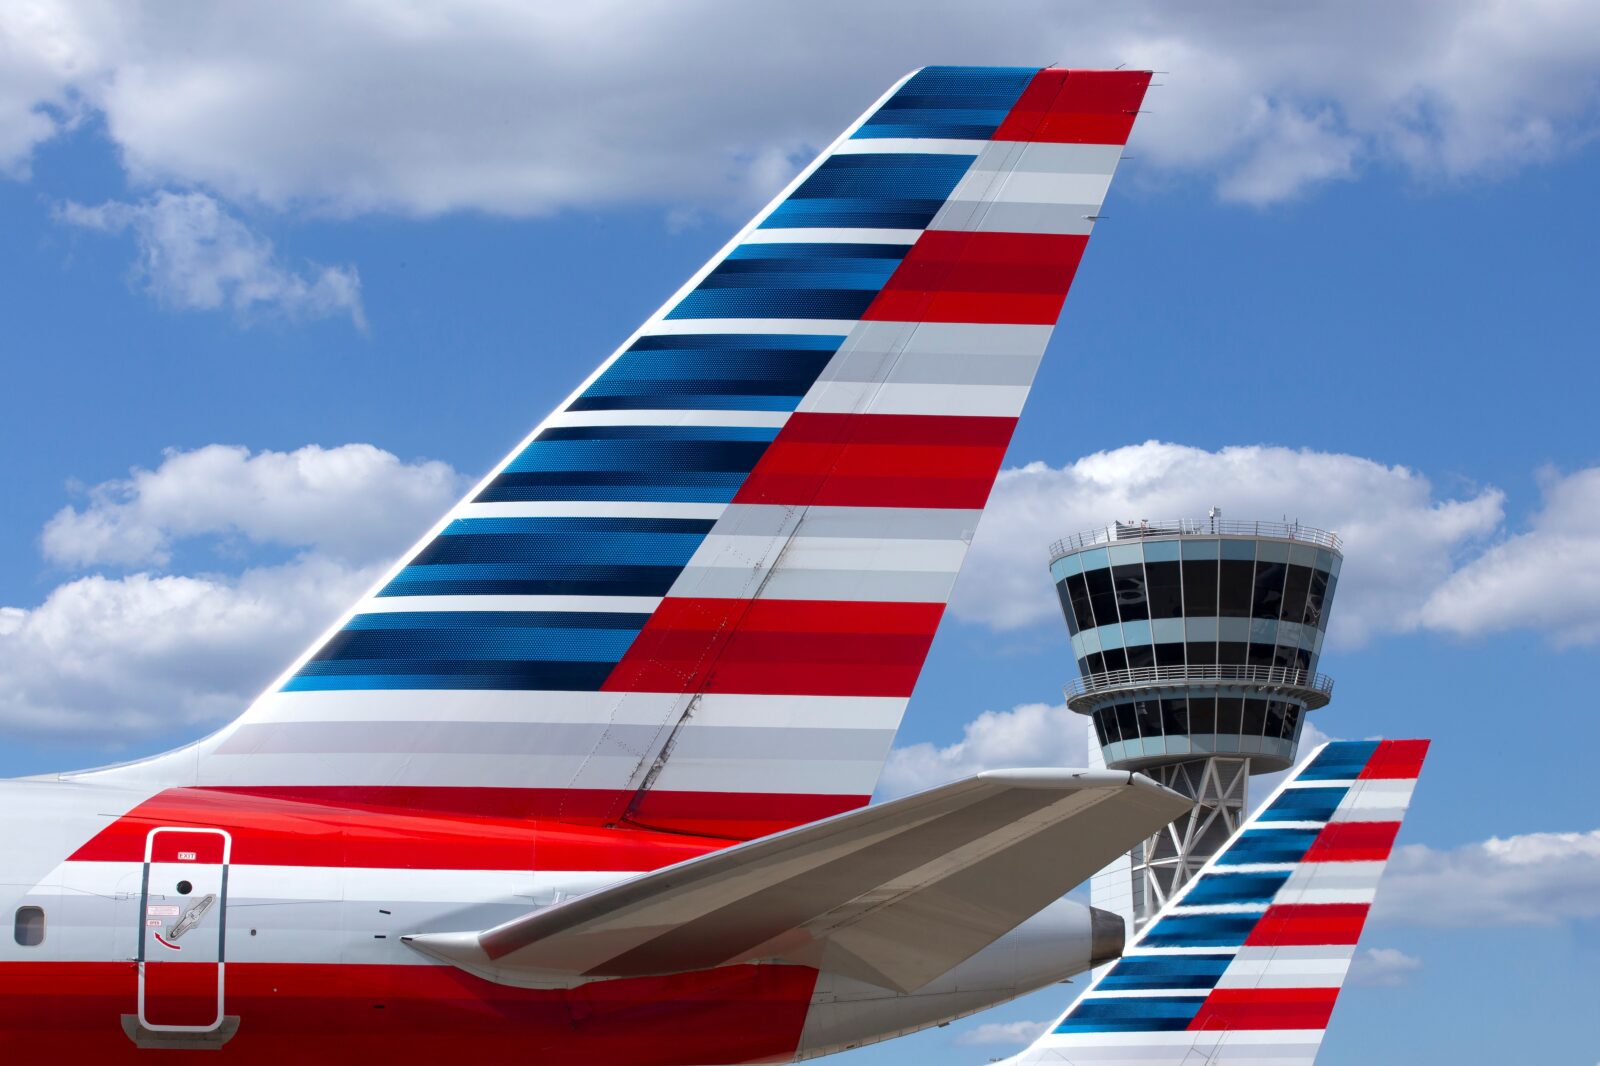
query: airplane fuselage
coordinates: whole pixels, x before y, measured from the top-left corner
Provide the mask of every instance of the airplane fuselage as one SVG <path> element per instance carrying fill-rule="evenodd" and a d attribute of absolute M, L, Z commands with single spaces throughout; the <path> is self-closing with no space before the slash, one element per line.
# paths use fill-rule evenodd
<path fill-rule="evenodd" d="M 353 1062 L 373 1055 L 386 1062 L 429 1064 L 469 1055 L 474 1062 L 692 1063 L 786 1061 L 932 1025 L 1012 997 L 1085 968 L 1094 949 L 1088 909 L 1064 902 L 917 995 L 897 994 L 797 965 L 764 963 L 672 974 L 527 987 L 489 981 L 421 954 L 401 940 L 407 934 L 485 928 L 627 877 L 722 848 L 729 840 L 512 817 L 333 805 L 226 790 L 178 788 L 149 793 L 66 782 L 25 781 L 0 784 L 0 827 L 6 841 L 0 873 L 0 904 L 16 926 L 0 947 L 0 1049 L 96 1062 L 149 1062 L 206 1048 L 236 1062 Z"/>

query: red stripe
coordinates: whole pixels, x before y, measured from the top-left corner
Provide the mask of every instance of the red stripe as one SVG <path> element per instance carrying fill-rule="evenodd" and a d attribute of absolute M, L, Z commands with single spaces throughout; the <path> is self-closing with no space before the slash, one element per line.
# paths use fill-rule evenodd
<path fill-rule="evenodd" d="M 992 137 L 997 141 L 1022 141 L 1063 143 L 1125 144 L 1152 76 L 1146 71 L 1098 71 L 1045 69 L 1037 74 Z"/>
<path fill-rule="evenodd" d="M 910 696 L 943 611 L 943 604 L 668 598 L 663 600 L 603 686 L 605 691 L 700 692 L 788 695 Z"/>
<path fill-rule="evenodd" d="M 645 871 L 725 847 L 731 839 L 746 839 L 862 806 L 868 797 L 652 793 L 638 815 L 666 833 L 632 827 L 579 826 L 547 818 L 499 815 L 422 813 L 383 805 L 426 790 L 285 788 L 257 790 L 173 789 L 152 797 L 107 827 L 71 854 L 74 861 L 142 862 L 147 834 L 156 827 L 181 823 L 228 829 L 232 838 L 232 862 L 254 865 L 444 869 Z M 525 790 L 543 793 L 536 801 L 521 797 L 521 809 L 559 810 L 558 790 Z M 380 802 L 361 806 L 333 798 L 341 793 L 373 793 Z M 612 810 L 623 811 L 634 792 L 607 793 Z M 511 792 L 515 790 L 437 790 L 432 792 Z M 502 809 L 514 809 L 510 798 L 496 798 Z M 305 798 L 320 792 L 322 803 Z"/>
<path fill-rule="evenodd" d="M 1360 779 L 1414 779 L 1418 777 L 1430 744 L 1429 740 L 1393 740 L 1380 742 L 1360 775 Z"/>
<path fill-rule="evenodd" d="M 175 956 L 169 959 L 150 958 L 145 964 L 145 1019 L 153 1024 L 172 1025 L 209 1025 L 217 1019 L 219 1002 L 218 966 L 215 961 L 188 961 Z"/>
<path fill-rule="evenodd" d="M 1285 988 L 1217 989 L 1212 991 L 1188 1027 L 1190 1031 L 1326 1029 L 1338 994 L 1338 987 L 1328 988 Z"/>
<path fill-rule="evenodd" d="M 584 1063 L 596 1066 L 663 1066 L 686 1063 L 792 1061 L 812 998 L 817 971 L 789 964 L 735 966 L 675 975 L 594 982 L 575 989 L 528 989 L 488 982 L 449 966 L 246 963 L 230 960 L 226 967 L 225 1012 L 243 1020 L 221 1053 L 196 1058 L 252 1066 L 326 1066 L 377 1062 L 390 1066 L 435 1066 L 439 1063 Z M 190 1053 L 141 1050 L 122 1030 L 120 1017 L 135 1010 L 138 967 L 133 963 L 0 962 L 0 1044 L 7 1062 L 94 1063 L 98 1066 L 191 1061 Z"/>
<path fill-rule="evenodd" d="M 1324 826 L 1304 857 L 1304 862 L 1386 861 L 1389 857 L 1401 823 L 1395 822 L 1334 822 Z"/>
<path fill-rule="evenodd" d="M 1000 323 L 1055 325 L 1088 239 L 1083 235 L 929 231 L 919 237 L 861 318 L 865 321 Z"/>
<path fill-rule="evenodd" d="M 926 507 L 977 509 L 985 505 L 1015 426 L 1015 418 L 917 415 L 879 415 L 804 413 L 792 415 L 734 497 L 736 503 L 799 505 Z"/>
<path fill-rule="evenodd" d="M 1369 904 L 1294 904 L 1270 906 L 1250 934 L 1245 946 L 1304 946 L 1353 945 L 1357 943 L 1369 908 Z"/>

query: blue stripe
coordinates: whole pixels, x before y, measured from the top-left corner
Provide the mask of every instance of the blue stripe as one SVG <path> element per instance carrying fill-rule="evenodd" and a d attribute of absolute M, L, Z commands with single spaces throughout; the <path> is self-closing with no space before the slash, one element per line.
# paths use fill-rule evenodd
<path fill-rule="evenodd" d="M 1375 751 L 1378 743 L 1374 741 L 1329 743 L 1299 776 L 1299 780 L 1336 780 L 1358 778 Z"/>
<path fill-rule="evenodd" d="M 1242 945 L 1261 917 L 1256 913 L 1242 914 L 1211 914 L 1197 915 L 1169 914 L 1154 922 L 1145 930 L 1141 944 L 1146 947 L 1217 947 Z"/>
<path fill-rule="evenodd" d="M 923 229 L 931 222 L 972 162 L 975 156 L 904 153 L 844 155 L 830 157 L 782 204 L 761 224 L 761 228 L 858 227 Z"/>
<path fill-rule="evenodd" d="M 1270 903 L 1289 878 L 1289 872 L 1269 873 L 1227 874 L 1212 872 L 1198 879 L 1182 901 L 1185 906 L 1221 905 L 1228 904 L 1245 905 Z"/>
<path fill-rule="evenodd" d="M 682 565 L 572 566 L 509 564 L 445 564 L 424 566 L 409 566 L 383 588 L 379 597 L 489 595 L 650 596 L 664 596 L 682 572 Z"/>
<path fill-rule="evenodd" d="M 1316 829 L 1251 829 L 1244 830 L 1215 860 L 1217 867 L 1275 863 L 1299 863 L 1319 833 Z"/>
<path fill-rule="evenodd" d="M 640 613 L 530 612 L 400 612 L 357 615 L 284 685 L 285 691 L 415 689 L 597 690 L 650 616 Z"/>
<path fill-rule="evenodd" d="M 476 498 L 478 502 L 541 500 L 625 500 L 691 502 L 729 502 L 778 431 L 776 427 L 622 426 L 618 427 L 557 427 L 543 431 Z"/>
<path fill-rule="evenodd" d="M 668 314 L 669 319 L 720 318 L 858 319 L 907 253 L 908 245 L 846 244 L 783 244 L 748 244 L 737 247 Z"/>
<path fill-rule="evenodd" d="M 713 525 L 711 520 L 587 517 L 464 518 L 453 522 L 380 592 L 379 596 L 458 595 L 603 595 L 660 596 L 669 589 Z"/>
<path fill-rule="evenodd" d="M 1097 999 L 1091 998 L 1080 1001 L 1055 1029 L 1055 1033 L 1178 1031 L 1186 1029 L 1205 1001 L 1205 996 L 1150 997 Z"/>
<path fill-rule="evenodd" d="M 918 137 L 988 139 L 1006 117 L 1038 69 L 1017 68 L 926 67 L 913 76 L 852 135 L 856 139 Z"/>
<path fill-rule="evenodd" d="M 386 662 L 379 664 L 344 664 L 345 670 L 336 674 L 323 673 L 324 664 L 309 664 L 282 686 L 284 691 L 421 690 L 586 691 L 598 691 L 614 668 L 614 663 L 578 663 L 544 662 L 532 663 L 432 662 L 424 664 Z"/>
<path fill-rule="evenodd" d="M 794 410 L 845 338 L 836 336 L 752 335 L 644 336 L 619 357 L 572 404 L 569 410 L 690 409 Z"/>
<path fill-rule="evenodd" d="M 1101 991 L 1123 991 L 1169 989 L 1211 989 L 1235 958 L 1232 954 L 1196 954 L 1172 956 L 1125 956 L 1116 962 L 1096 988 Z"/>
<path fill-rule="evenodd" d="M 1257 821 L 1264 822 L 1306 821 L 1317 822 L 1327 822 L 1348 793 L 1348 788 L 1343 786 L 1323 787 L 1285 789 L 1275 801 L 1257 815 Z"/>

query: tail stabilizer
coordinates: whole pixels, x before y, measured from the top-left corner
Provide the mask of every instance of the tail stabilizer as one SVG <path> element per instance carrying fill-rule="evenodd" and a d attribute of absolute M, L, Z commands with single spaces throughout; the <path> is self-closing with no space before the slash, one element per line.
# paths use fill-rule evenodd
<path fill-rule="evenodd" d="M 117 781 L 232 789 L 287 798 L 639 825 L 744 839 L 862 805 L 872 793 L 1150 78 L 1148 72 L 929 67 L 910 75 L 856 122 L 631 337 L 238 720 L 195 747 L 103 775 Z"/>
<path fill-rule="evenodd" d="M 815 967 L 902 993 L 915 991 L 958 965 L 1058 898 L 1112 856 L 1189 808 L 1192 802 L 1136 773 L 1036 768 L 995 771 L 711 853 L 611 885 L 481 932 L 433 933 L 405 937 L 410 946 L 491 980 L 509 983 L 565 982 L 679 972 L 774 958 Z M 1096 953 L 1086 939 L 1084 952 L 1100 962 L 1121 948 L 1120 939 Z"/>
<path fill-rule="evenodd" d="M 1031 1047 L 1007 1063 L 1088 1066 L 1229 1066 L 1308 1066 L 1314 1061 L 1427 751 L 1427 740 L 1327 743 L 1308 758 L 1227 844 L 1131 942 L 1125 951 Z"/>

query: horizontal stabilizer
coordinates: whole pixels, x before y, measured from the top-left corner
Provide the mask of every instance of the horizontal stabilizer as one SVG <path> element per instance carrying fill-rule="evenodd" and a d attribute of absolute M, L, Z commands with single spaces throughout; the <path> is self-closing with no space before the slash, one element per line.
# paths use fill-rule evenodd
<path fill-rule="evenodd" d="M 530 986 L 679 972 L 766 959 L 809 965 L 902 992 L 914 991 L 979 951 L 1189 807 L 1190 801 L 1136 773 L 1065 769 L 996 770 L 905 798 L 841 815 L 654 871 L 480 932 L 421 934 L 405 938 L 414 948 L 495 981 Z"/>

